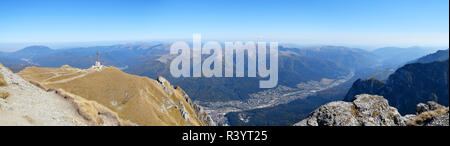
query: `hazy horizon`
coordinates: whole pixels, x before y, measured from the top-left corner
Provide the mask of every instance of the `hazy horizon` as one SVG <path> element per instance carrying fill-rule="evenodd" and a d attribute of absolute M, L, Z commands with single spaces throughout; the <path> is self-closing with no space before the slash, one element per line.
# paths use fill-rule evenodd
<path fill-rule="evenodd" d="M 16 51 L 32 46 L 44 46 L 48 47 L 52 49 L 69 49 L 83 47 L 107 46 L 120 45 L 133 44 L 131 45 L 148 44 L 155 44 L 168 43 L 176 41 L 181 41 L 179 40 L 156 40 L 152 41 L 103 41 L 81 42 L 75 42 L 53 43 L 9 43 L 11 44 L 5 43 L 0 43 L 0 52 L 12 52 Z M 363 45 L 341 44 L 325 44 L 303 43 L 298 43 L 280 42 L 280 45 L 286 47 L 295 47 L 299 48 L 303 47 L 326 46 L 340 46 L 352 48 L 356 48 L 365 50 L 370 51 L 380 48 L 390 47 L 405 48 L 414 48 L 416 47 L 429 50 L 442 50 L 450 48 L 448 46 L 431 46 L 409 45 L 400 45 L 396 46 L 392 45 L 381 45 L 367 46 Z M 217 41 L 215 40 L 202 40 L 205 41 Z M 190 40 L 180 40 L 185 41 L 189 43 Z M 226 41 L 218 41 L 223 44 Z"/>
<path fill-rule="evenodd" d="M 319 0 L 315 1 L 289 0 L 281 1 L 269 0 L 255 1 L 219 0 L 215 1 L 197 0 L 190 1 L 172 0 L 134 0 L 130 1 L 110 0 L 98 0 L 94 1 L 84 0 L 69 1 L 43 0 L 38 1 L 30 0 L 1 0 L 0 6 L 0 51 L 13 51 L 32 45 L 44 45 L 55 49 L 77 47 L 139 42 L 181 40 L 192 40 L 192 33 L 201 33 L 206 40 L 217 40 L 221 41 L 234 40 L 244 41 L 249 40 L 263 40 L 302 45 L 335 45 L 371 49 L 390 46 L 401 47 L 422 46 L 426 47 L 449 48 L 449 0 L 382 0 L 372 1 L 350 0 Z"/>

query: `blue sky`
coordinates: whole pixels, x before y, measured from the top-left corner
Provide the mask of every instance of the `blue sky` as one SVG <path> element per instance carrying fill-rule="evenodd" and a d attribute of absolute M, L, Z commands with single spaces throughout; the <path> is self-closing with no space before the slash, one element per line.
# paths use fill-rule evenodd
<path fill-rule="evenodd" d="M 425 45 L 432 46 L 448 46 L 449 34 L 449 0 L 291 0 L 287 1 L 283 0 L 177 0 L 173 1 L 161 0 L 0 0 L 0 44 L 29 43 L 56 43 L 79 42 L 112 41 L 137 41 L 183 39 L 191 39 L 193 33 L 201 33 L 205 39 L 218 40 L 253 40 L 260 39 L 293 43 L 306 44 L 380 45 L 403 46 Z"/>

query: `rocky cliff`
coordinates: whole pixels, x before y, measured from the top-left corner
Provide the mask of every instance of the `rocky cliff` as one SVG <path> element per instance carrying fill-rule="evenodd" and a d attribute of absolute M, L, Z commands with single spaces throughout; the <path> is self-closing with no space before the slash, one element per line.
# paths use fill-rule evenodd
<path fill-rule="evenodd" d="M 389 101 L 390 105 L 397 108 L 402 115 L 415 113 L 414 106 L 421 102 L 434 101 L 440 104 L 447 106 L 449 105 L 449 60 L 445 61 L 438 61 L 424 64 L 420 63 L 415 63 L 406 65 L 400 68 L 390 75 L 387 81 L 383 82 L 375 79 L 363 80 L 357 80 L 348 92 L 344 100 L 345 101 L 349 102 L 354 100 L 355 95 L 362 94 L 372 94 L 384 96 Z"/>
<path fill-rule="evenodd" d="M 307 118 L 295 124 L 295 126 L 449 126 L 449 108 L 440 105 L 434 102 L 420 103 L 415 108 L 417 113 L 403 116 L 402 117 L 396 108 L 389 106 L 388 100 L 387 100 L 381 96 L 365 94 L 355 96 L 353 102 L 347 102 L 341 101 L 333 102 L 323 105 L 310 114 Z"/>

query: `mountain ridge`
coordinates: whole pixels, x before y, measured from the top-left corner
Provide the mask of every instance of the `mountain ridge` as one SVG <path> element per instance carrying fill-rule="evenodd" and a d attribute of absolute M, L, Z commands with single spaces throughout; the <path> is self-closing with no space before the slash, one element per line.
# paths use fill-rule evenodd
<path fill-rule="evenodd" d="M 418 59 L 412 62 L 413 63 L 429 63 L 435 61 L 443 61 L 449 59 L 449 49 L 445 50 L 439 50 L 434 53 L 430 54 L 429 54 Z"/>
<path fill-rule="evenodd" d="M 47 90 L 55 90 L 59 91 L 62 89 L 68 93 L 76 95 L 86 99 L 95 101 L 111 109 L 112 111 L 117 112 L 120 117 L 129 120 L 138 125 L 212 125 L 214 124 L 210 117 L 199 107 L 193 107 L 188 96 L 184 94 L 181 88 L 174 88 L 168 81 L 161 77 L 156 80 L 127 74 L 114 67 L 93 67 L 89 69 L 83 69 L 73 68 L 69 66 L 63 66 L 60 68 L 47 68 L 29 67 L 25 69 L 18 74 L 27 80 L 38 85 Z"/>
<path fill-rule="evenodd" d="M 63 91 L 50 90 L 46 90 L 25 80 L 19 76 L 13 73 L 7 68 L 0 64 L 0 76 L 5 77 L 0 79 L 5 81 L 7 84 L 2 85 L 0 88 L 0 93 L 7 93 L 7 96 L 2 96 L 0 99 L 0 118 L 0 125 L 6 125 L 17 126 L 21 125 L 38 126 L 78 126 L 82 125 L 101 126 L 124 126 L 135 125 L 128 121 L 124 120 L 117 116 L 117 114 L 106 107 L 97 103 L 97 102 L 84 99 L 75 95 L 69 94 Z"/>

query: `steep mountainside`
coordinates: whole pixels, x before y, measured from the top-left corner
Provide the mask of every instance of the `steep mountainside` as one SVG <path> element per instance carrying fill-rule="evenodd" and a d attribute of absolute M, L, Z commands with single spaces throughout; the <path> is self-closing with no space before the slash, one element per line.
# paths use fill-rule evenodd
<path fill-rule="evenodd" d="M 413 62 L 418 63 L 428 63 L 436 61 L 443 61 L 449 59 L 449 49 L 445 50 L 440 50 L 436 52 L 425 56 L 420 58 Z"/>
<path fill-rule="evenodd" d="M 63 92 L 46 91 L 32 84 L 13 73 L 11 71 L 0 64 L 0 82 L 3 82 L 0 86 L 0 125 L 5 126 L 5 125 L 18 126 L 25 125 L 58 126 L 99 125 L 131 125 L 133 124 L 118 117 L 116 113 L 94 101 L 87 100 L 74 95 L 70 95 Z"/>
<path fill-rule="evenodd" d="M 389 106 L 388 101 L 381 96 L 373 95 L 364 94 L 353 97 L 356 99 L 351 102 L 344 102 L 342 101 L 332 102 L 322 106 L 313 112 L 305 119 L 293 125 L 296 126 L 408 126 L 449 126 L 449 108 L 441 106 L 434 102 L 427 102 L 427 104 L 421 103 L 414 107 L 416 109 L 416 113 L 411 115 L 401 116 L 396 108 Z"/>
<path fill-rule="evenodd" d="M 126 119 L 139 125 L 213 125 L 214 123 L 207 114 L 203 112 L 202 108 L 194 104 L 183 90 L 179 87 L 174 88 L 168 81 L 161 77 L 158 78 L 158 81 L 143 77 L 128 74 L 123 72 L 119 68 L 100 66 L 94 66 L 88 69 L 83 69 L 73 68 L 69 66 L 64 66 L 60 68 L 47 68 L 29 67 L 18 73 L 23 78 L 40 86 L 48 90 L 63 90 L 67 92 L 99 103 L 118 113 L 121 118 Z"/>
<path fill-rule="evenodd" d="M 406 65 L 395 71 L 396 72 L 389 76 L 388 80 L 384 82 L 375 79 L 365 80 L 357 80 L 347 94 L 344 100 L 347 101 L 352 101 L 355 95 L 362 94 L 374 94 L 384 96 L 389 101 L 390 105 L 397 108 L 401 114 L 405 114 L 414 113 L 415 110 L 414 105 L 422 102 L 435 101 L 442 105 L 449 106 L 449 60 L 423 64 L 421 63 L 415 63 Z"/>

